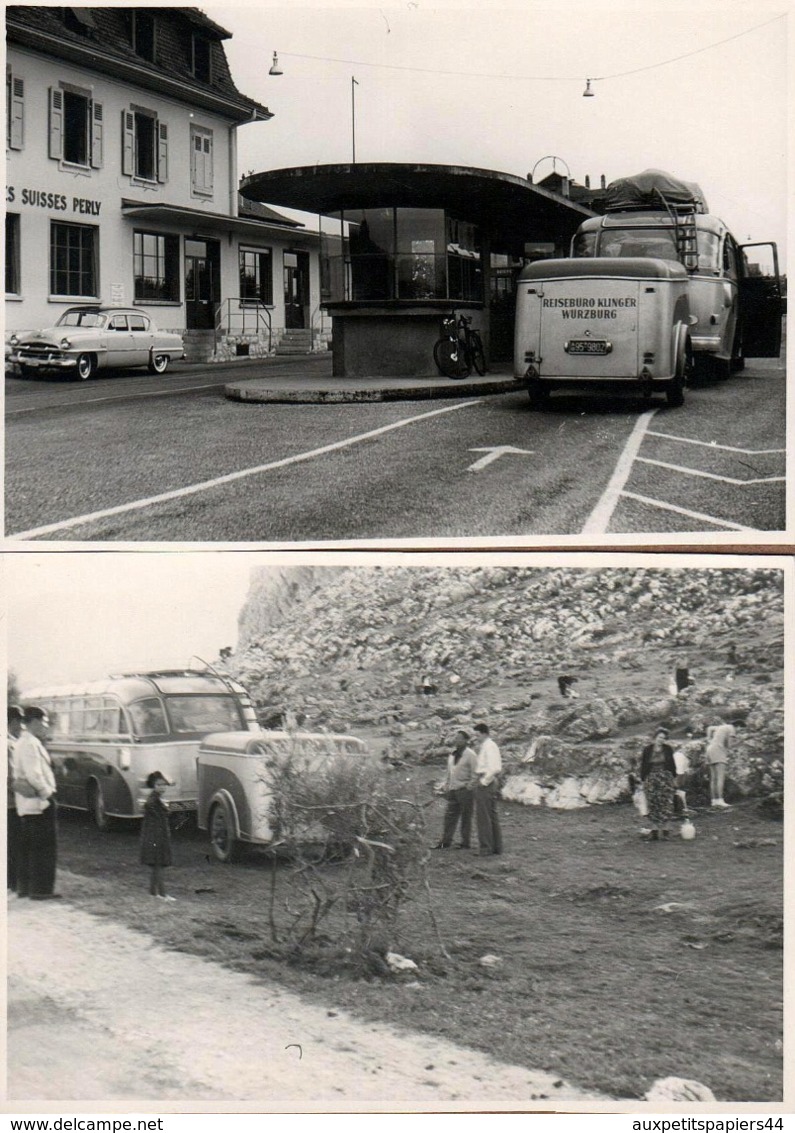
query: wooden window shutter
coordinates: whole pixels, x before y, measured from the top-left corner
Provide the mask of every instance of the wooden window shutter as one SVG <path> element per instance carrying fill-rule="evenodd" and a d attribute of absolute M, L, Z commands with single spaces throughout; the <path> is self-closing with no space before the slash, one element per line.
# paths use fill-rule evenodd
<path fill-rule="evenodd" d="M 165 183 L 168 179 L 168 129 L 167 124 L 158 121 L 157 126 L 157 143 L 158 147 L 157 160 L 157 179 L 159 183 Z"/>
<path fill-rule="evenodd" d="M 22 78 L 12 75 L 10 83 L 9 126 L 9 136 L 8 140 L 9 148 L 21 150 L 24 144 L 24 82 Z"/>
<path fill-rule="evenodd" d="M 209 192 L 213 192 L 213 157 L 212 136 L 206 136 L 203 141 L 205 174 L 204 177 L 204 187 Z"/>
<path fill-rule="evenodd" d="M 130 111 L 124 110 L 122 114 L 122 174 L 131 176 L 135 173 L 135 116 Z"/>
<path fill-rule="evenodd" d="M 63 137 L 64 103 L 63 92 L 58 88 L 49 88 L 49 158 L 62 159 L 63 151 Z"/>
<path fill-rule="evenodd" d="M 93 168 L 101 168 L 103 164 L 103 108 L 101 103 L 96 102 L 92 102 L 91 107 L 92 134 L 91 137 L 91 158 L 90 163 Z"/>

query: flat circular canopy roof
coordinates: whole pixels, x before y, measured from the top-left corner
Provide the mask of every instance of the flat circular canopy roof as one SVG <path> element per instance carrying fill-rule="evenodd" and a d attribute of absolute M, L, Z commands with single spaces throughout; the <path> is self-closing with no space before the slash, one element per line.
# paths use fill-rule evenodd
<path fill-rule="evenodd" d="M 509 249 L 524 241 L 568 240 L 582 220 L 595 214 L 589 209 L 574 203 L 516 176 L 484 169 L 454 166 L 399 163 L 356 163 L 352 164 L 306 166 L 267 171 L 250 175 L 241 182 L 240 191 L 244 197 L 265 203 L 325 214 L 347 209 L 394 207 L 444 209 L 489 231 L 495 244 Z"/>

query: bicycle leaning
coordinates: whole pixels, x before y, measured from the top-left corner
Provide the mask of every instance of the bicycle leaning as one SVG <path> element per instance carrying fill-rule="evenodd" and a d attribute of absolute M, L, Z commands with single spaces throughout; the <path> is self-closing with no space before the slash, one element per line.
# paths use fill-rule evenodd
<path fill-rule="evenodd" d="M 444 375 L 454 379 L 467 377 L 473 369 L 481 376 L 487 371 L 485 354 L 479 331 L 471 327 L 472 319 L 462 314 L 457 319 L 454 310 L 443 317 L 441 325 L 441 336 L 434 345 L 434 360 L 440 372 Z"/>

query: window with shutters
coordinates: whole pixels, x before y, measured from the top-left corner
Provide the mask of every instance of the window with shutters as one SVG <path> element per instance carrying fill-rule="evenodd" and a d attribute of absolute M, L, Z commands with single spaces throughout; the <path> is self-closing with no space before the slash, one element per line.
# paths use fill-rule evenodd
<path fill-rule="evenodd" d="M 5 287 L 6 295 L 19 295 L 21 291 L 20 272 L 20 218 L 18 214 L 7 214 L 5 218 Z"/>
<path fill-rule="evenodd" d="M 51 222 L 50 231 L 50 295 L 82 297 L 94 297 L 98 296 L 98 229 L 93 226 Z"/>
<path fill-rule="evenodd" d="M 191 131 L 191 187 L 194 195 L 213 196 L 213 132 L 193 127 Z"/>
<path fill-rule="evenodd" d="M 19 150 L 23 149 L 24 143 L 24 80 L 19 76 L 7 71 L 7 90 L 6 94 L 7 118 L 7 145 L 9 149 Z"/>
<path fill-rule="evenodd" d="M 133 105 L 122 112 L 122 172 L 133 179 L 148 182 L 166 183 L 168 176 L 168 128 L 166 123 L 160 121 L 155 112 L 142 107 Z"/>
<path fill-rule="evenodd" d="M 49 93 L 49 156 L 59 161 L 65 166 L 76 166 L 84 169 L 101 167 L 103 159 L 103 105 L 91 97 L 91 92 L 62 82 L 58 87 L 51 87 Z"/>

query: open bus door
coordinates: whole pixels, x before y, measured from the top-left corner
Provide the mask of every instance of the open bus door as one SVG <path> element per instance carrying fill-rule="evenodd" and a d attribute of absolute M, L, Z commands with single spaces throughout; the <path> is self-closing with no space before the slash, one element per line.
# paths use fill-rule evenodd
<path fill-rule="evenodd" d="M 739 282 L 740 294 L 740 309 L 742 324 L 742 354 L 747 357 L 778 357 L 781 349 L 783 305 L 776 243 L 750 243 L 741 246 L 744 258 L 742 275 Z M 747 254 L 748 249 L 768 249 L 767 255 L 760 251 L 755 252 L 752 261 Z"/>

